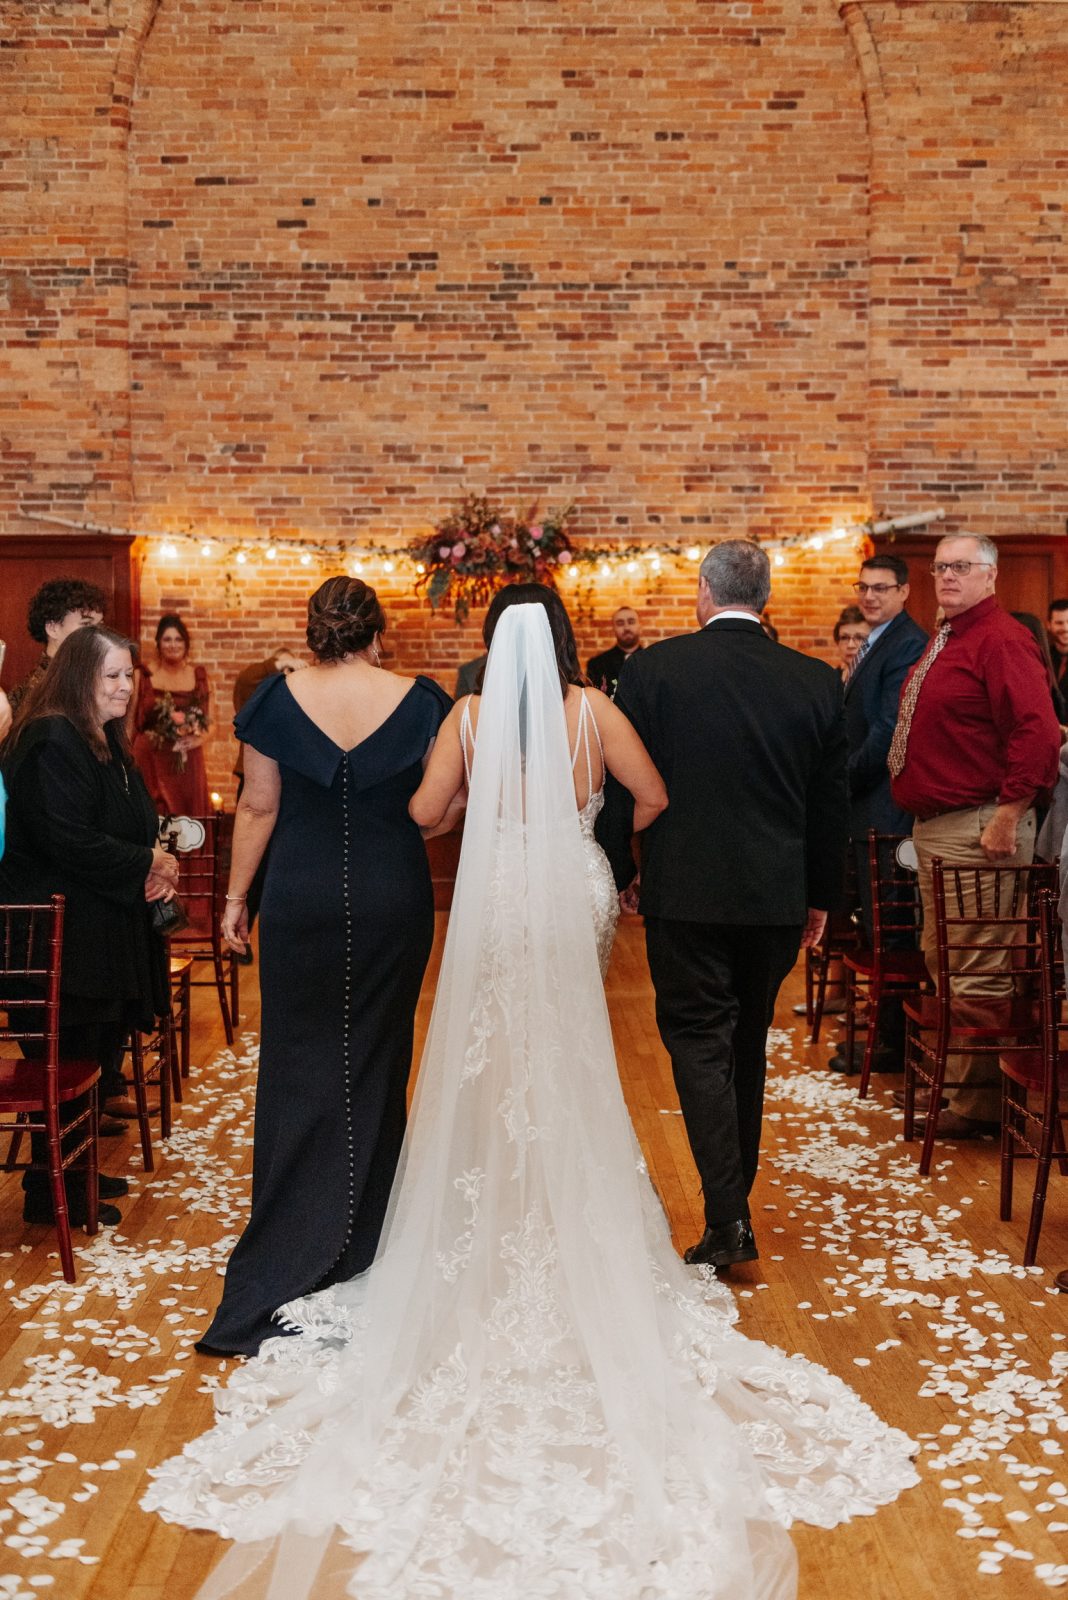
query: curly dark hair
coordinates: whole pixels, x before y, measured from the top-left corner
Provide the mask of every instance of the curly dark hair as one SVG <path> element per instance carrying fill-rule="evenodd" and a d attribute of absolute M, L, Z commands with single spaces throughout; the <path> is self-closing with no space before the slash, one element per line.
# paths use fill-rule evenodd
<path fill-rule="evenodd" d="M 83 738 L 99 761 L 108 762 L 118 752 L 120 759 L 129 762 L 131 757 L 122 719 L 109 722 L 102 736 L 97 719 L 96 691 L 108 650 L 117 647 L 133 652 L 132 641 L 105 627 L 92 626 L 77 629 L 62 642 L 47 670 L 22 702 L 4 746 L 5 763 L 13 752 L 30 723 L 49 716 L 64 716 Z"/>
<path fill-rule="evenodd" d="M 48 622 L 59 623 L 72 611 L 85 612 L 99 611 L 102 615 L 107 605 L 106 595 L 100 587 L 87 581 L 68 577 L 62 577 L 45 582 L 31 598 L 27 616 L 27 628 L 30 635 L 36 642 L 46 646 L 48 639 L 46 627 Z"/>
<path fill-rule="evenodd" d="M 576 643 L 569 615 L 558 594 L 547 586 L 535 583 L 518 583 L 501 588 L 491 601 L 483 625 L 483 638 L 488 650 L 500 616 L 508 607 L 518 604 L 540 604 L 546 610 L 552 635 L 562 694 L 565 700 L 571 685 L 584 685 L 587 681 L 581 671 Z M 482 692 L 480 683 L 475 692 Z"/>
<path fill-rule="evenodd" d="M 307 643 L 318 662 L 336 661 L 367 648 L 386 627 L 386 619 L 375 590 L 359 579 L 337 576 L 324 581 L 310 598 L 308 604 Z"/>

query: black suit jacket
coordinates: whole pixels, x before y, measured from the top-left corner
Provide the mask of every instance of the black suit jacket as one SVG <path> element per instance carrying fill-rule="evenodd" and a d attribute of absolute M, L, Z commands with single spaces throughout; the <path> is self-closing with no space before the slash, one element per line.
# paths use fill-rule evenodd
<path fill-rule="evenodd" d="M 687 921 L 751 925 L 802 925 L 809 907 L 835 908 L 842 892 L 847 838 L 846 746 L 840 677 L 833 668 L 772 641 L 757 622 L 727 618 L 690 635 L 657 643 L 628 660 L 621 677 L 615 703 L 632 721 L 665 781 L 669 807 L 643 835 L 640 909 L 647 915 Z M 597 830 L 621 888 L 634 876 L 630 850 L 631 797 L 613 780 Z"/>
<path fill-rule="evenodd" d="M 889 833 L 911 833 L 912 817 L 893 802 L 887 759 L 896 722 L 901 689 L 910 668 L 922 654 L 929 640 L 925 631 L 903 610 L 887 627 L 867 653 L 845 688 L 846 731 L 849 747 L 850 835 L 863 840 L 870 828 Z"/>

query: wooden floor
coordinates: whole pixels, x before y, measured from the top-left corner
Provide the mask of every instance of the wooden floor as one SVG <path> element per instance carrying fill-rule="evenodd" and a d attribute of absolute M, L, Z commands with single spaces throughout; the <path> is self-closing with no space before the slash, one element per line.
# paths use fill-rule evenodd
<path fill-rule="evenodd" d="M 922 1483 L 892 1506 L 831 1533 L 796 1528 L 803 1600 L 901 1600 L 934 1594 L 1007 1600 L 1068 1585 L 1068 1421 L 1063 1404 L 1068 1355 L 1068 1298 L 1054 1291 L 1051 1274 L 1068 1263 L 1068 1180 L 1055 1177 L 1038 1270 L 1018 1268 L 1031 1178 L 1023 1172 L 1015 1223 L 998 1222 L 996 1152 L 992 1143 L 938 1148 L 933 1179 L 919 1179 L 888 1097 L 895 1080 L 878 1078 L 872 1103 L 857 1103 L 855 1082 L 822 1070 L 827 1045 L 808 1047 L 792 1006 L 801 996 L 796 976 L 784 989 L 772 1041 L 764 1157 L 753 1209 L 762 1259 L 732 1274 L 745 1331 L 822 1361 L 919 1442 Z M 79 1249 L 79 1284 L 63 1284 L 50 1232 L 22 1225 L 15 1177 L 0 1179 L 0 1254 L 3 1262 L 0 1490 L 0 1599 L 191 1600 L 222 1547 L 214 1537 L 170 1528 L 137 1507 L 146 1470 L 209 1424 L 212 1390 L 227 1367 L 190 1350 L 217 1300 L 220 1270 L 247 1208 L 257 1012 L 254 975 L 246 984 L 241 1043 L 227 1053 L 211 990 L 196 994 L 194 1077 L 154 1176 L 142 1174 L 131 1137 L 104 1142 L 107 1167 L 134 1179 L 122 1226 Z M 625 1090 L 653 1176 L 683 1247 L 701 1232 L 697 1186 L 653 1014 L 639 924 L 628 922 L 618 940 L 608 987 Z M 435 968 L 432 964 L 419 1017 L 424 1027 Z"/>

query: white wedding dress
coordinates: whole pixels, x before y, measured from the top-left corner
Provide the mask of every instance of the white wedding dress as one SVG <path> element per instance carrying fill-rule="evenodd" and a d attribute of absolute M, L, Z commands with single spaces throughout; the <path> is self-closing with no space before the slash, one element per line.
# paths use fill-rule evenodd
<path fill-rule="evenodd" d="M 739 1335 L 730 1290 L 678 1258 L 621 1098 L 590 906 L 599 903 L 606 864 L 592 837 L 596 795 L 579 819 L 551 635 L 541 606 L 520 604 L 503 612 L 493 641 L 481 704 L 464 842 L 442 968 L 409 1129 L 379 1253 L 368 1273 L 283 1307 L 279 1321 L 303 1335 L 272 1340 L 216 1395 L 217 1424 L 156 1470 L 142 1504 L 172 1521 L 237 1541 L 200 1593 L 209 1600 L 630 1600 L 787 1600 L 796 1593 L 795 1561 L 786 1529 L 794 1518 L 827 1527 L 888 1502 L 915 1480 L 911 1444 L 826 1370 Z M 611 943 L 608 909 L 596 916 L 605 953 Z"/>

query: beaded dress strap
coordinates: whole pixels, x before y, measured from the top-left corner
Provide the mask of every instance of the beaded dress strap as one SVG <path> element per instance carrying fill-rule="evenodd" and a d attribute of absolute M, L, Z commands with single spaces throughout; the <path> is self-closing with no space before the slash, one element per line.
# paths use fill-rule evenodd
<path fill-rule="evenodd" d="M 466 783 L 469 789 L 471 782 L 471 765 L 469 755 L 469 742 L 473 751 L 473 735 L 470 714 L 470 696 L 465 703 L 461 717 L 460 734 Z"/>

